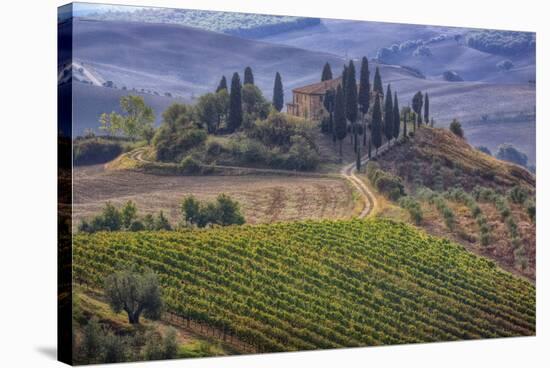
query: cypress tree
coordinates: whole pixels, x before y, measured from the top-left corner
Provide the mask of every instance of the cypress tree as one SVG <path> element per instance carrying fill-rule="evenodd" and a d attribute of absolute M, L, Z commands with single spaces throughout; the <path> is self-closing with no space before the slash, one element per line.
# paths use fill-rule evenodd
<path fill-rule="evenodd" d="M 356 153 L 356 170 L 359 172 L 361 168 L 361 151 L 359 146 Z"/>
<path fill-rule="evenodd" d="M 276 110 L 280 112 L 282 110 L 284 103 L 284 97 L 282 81 L 279 72 L 276 72 L 274 84 L 273 95 L 273 105 Z"/>
<path fill-rule="evenodd" d="M 380 96 L 377 94 L 375 98 L 375 102 L 373 107 L 372 128 L 371 140 L 376 150 L 377 155 L 378 149 L 382 143 L 382 117 L 380 103 Z"/>
<path fill-rule="evenodd" d="M 229 132 L 233 132 L 239 128 L 242 122 L 242 99 L 241 90 L 242 88 L 240 80 L 239 74 L 235 72 L 232 77 L 230 95 L 230 101 L 228 123 Z"/>
<path fill-rule="evenodd" d="M 343 91 L 344 101 L 345 103 L 345 96 L 347 89 L 346 90 L 347 78 L 347 73 L 348 69 L 347 65 L 344 65 L 344 68 L 342 74 L 342 87 Z"/>
<path fill-rule="evenodd" d="M 362 116 L 363 124 L 363 145 L 365 146 L 367 141 L 366 136 L 367 125 L 365 117 L 368 112 L 370 103 L 370 73 L 368 67 L 368 61 L 367 57 L 363 57 L 361 66 L 360 75 L 359 89 L 358 98 L 358 102 Z"/>
<path fill-rule="evenodd" d="M 415 113 L 416 118 L 416 122 L 418 125 L 422 122 L 422 118 L 421 113 L 423 102 L 423 96 L 422 94 L 419 90 L 413 97 L 412 103 L 412 107 Z"/>
<path fill-rule="evenodd" d="M 382 82 L 380 74 L 379 69 L 380 68 L 376 67 L 373 85 L 373 91 L 374 91 L 380 94 L 383 94 L 383 89 Z"/>
<path fill-rule="evenodd" d="M 430 120 L 429 119 L 429 99 L 427 91 L 425 94 L 424 101 L 424 121 L 427 125 Z"/>
<path fill-rule="evenodd" d="M 347 78 L 346 87 L 347 91 L 345 94 L 346 98 L 345 103 L 346 119 L 350 122 L 351 126 L 351 132 L 353 135 L 354 152 L 358 151 L 357 150 L 357 131 L 356 124 L 358 112 L 357 89 L 356 76 L 354 64 L 352 60 L 350 60 L 347 72 Z"/>
<path fill-rule="evenodd" d="M 372 143 L 372 138 L 370 138 L 368 142 L 368 157 L 370 160 L 372 153 L 372 145 L 371 141 Z"/>
<path fill-rule="evenodd" d="M 222 76 L 221 80 L 220 81 L 216 90 L 216 93 L 221 91 L 222 90 L 227 90 L 227 81 L 225 76 Z"/>
<path fill-rule="evenodd" d="M 393 126 L 394 124 L 393 135 L 394 139 L 397 140 L 399 136 L 400 130 L 400 122 L 401 122 L 397 95 L 395 91 L 394 93 L 393 114 Z"/>
<path fill-rule="evenodd" d="M 393 135 L 393 131 L 394 127 L 393 122 L 393 116 L 394 112 L 393 109 L 392 94 L 390 85 L 388 84 L 386 93 L 385 98 L 384 121 L 384 134 L 389 144 Z"/>
<path fill-rule="evenodd" d="M 334 122 L 333 117 L 334 107 L 335 97 L 335 93 L 334 89 L 328 89 L 325 93 L 324 99 L 323 100 L 323 104 L 325 108 L 329 113 L 329 129 L 330 133 L 334 136 Z"/>
<path fill-rule="evenodd" d="M 250 84 L 254 85 L 254 78 L 251 67 L 247 66 L 244 71 L 244 78 L 243 85 Z"/>
<path fill-rule="evenodd" d="M 408 112 L 405 111 L 403 115 L 403 135 L 406 139 L 407 137 L 407 128 Z"/>
<path fill-rule="evenodd" d="M 339 152 L 340 160 L 342 157 L 342 140 L 346 137 L 347 133 L 347 126 L 346 121 L 344 99 L 343 88 L 340 86 L 338 86 L 335 98 L 334 115 L 334 122 L 335 136 L 339 143 Z"/>
<path fill-rule="evenodd" d="M 324 81 L 333 79 L 331 68 L 329 63 L 327 61 L 323 68 L 321 79 L 321 81 Z"/>

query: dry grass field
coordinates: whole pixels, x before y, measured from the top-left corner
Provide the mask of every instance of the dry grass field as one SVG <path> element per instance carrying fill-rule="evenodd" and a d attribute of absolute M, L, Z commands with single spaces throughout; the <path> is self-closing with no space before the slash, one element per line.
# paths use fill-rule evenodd
<path fill-rule="evenodd" d="M 219 193 L 226 193 L 240 202 L 247 224 L 326 218 L 338 219 L 351 217 L 363 208 L 357 208 L 356 194 L 349 183 L 343 179 L 335 178 L 284 176 L 278 175 L 210 176 L 159 176 L 131 170 L 114 171 L 106 170 L 102 165 L 75 168 L 74 185 L 74 222 L 75 226 L 84 218 L 92 217 L 100 212 L 105 203 L 109 201 L 118 206 L 129 200 L 136 202 L 140 214 L 155 213 L 162 209 L 174 225 L 181 219 L 180 205 L 184 196 L 192 194 L 201 199 L 214 199 Z"/>

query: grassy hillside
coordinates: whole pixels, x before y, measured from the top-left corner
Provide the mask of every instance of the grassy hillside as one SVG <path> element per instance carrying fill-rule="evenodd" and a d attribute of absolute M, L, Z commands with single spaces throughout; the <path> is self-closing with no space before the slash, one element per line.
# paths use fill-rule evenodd
<path fill-rule="evenodd" d="M 418 130 L 413 138 L 397 146 L 376 160 L 383 171 L 397 176 L 404 185 L 408 200 L 418 204 L 420 216 L 416 224 L 434 235 L 447 237 L 463 244 L 468 250 L 492 259 L 502 267 L 513 272 L 534 280 L 536 275 L 536 224 L 534 211 L 535 201 L 535 176 L 523 167 L 498 160 L 470 146 L 468 142 L 443 129 L 423 127 Z M 388 212 L 389 217 L 401 219 L 403 215 L 392 210 Z M 523 198 L 512 195 L 514 191 L 522 192 Z M 405 210 L 410 206 L 401 202 Z"/>
<path fill-rule="evenodd" d="M 446 129 L 424 127 L 418 129 L 414 139 L 409 141 L 390 151 L 379 161 L 383 168 L 391 171 L 403 177 L 412 179 L 416 175 L 411 163 L 416 162 L 420 165 L 421 175 L 427 180 L 434 180 L 431 170 L 434 159 L 439 159 L 442 163 L 442 173 L 445 189 L 451 188 L 458 185 L 466 189 L 471 189 L 477 185 L 502 189 L 508 189 L 515 185 L 525 186 L 531 190 L 535 191 L 535 177 L 526 169 L 519 166 L 499 160 L 480 151 L 469 145 L 467 141 L 458 137 Z"/>
<path fill-rule="evenodd" d="M 78 234 L 74 240 L 74 281 L 100 286 L 104 277 L 114 271 L 126 267 L 150 268 L 158 273 L 167 309 L 191 320 L 199 320 L 255 346 L 258 351 L 277 351 L 437 341 L 531 335 L 535 334 L 535 289 L 531 284 L 500 270 L 491 262 L 466 252 L 462 247 L 447 240 L 431 237 L 407 225 L 382 220 L 301 222 L 170 232 L 114 233 Z"/>

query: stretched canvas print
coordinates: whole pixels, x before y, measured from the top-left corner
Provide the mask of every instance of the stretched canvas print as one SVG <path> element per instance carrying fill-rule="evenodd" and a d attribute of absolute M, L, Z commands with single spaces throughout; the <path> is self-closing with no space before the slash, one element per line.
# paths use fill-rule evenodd
<path fill-rule="evenodd" d="M 59 214 L 59 360 L 74 365 L 467 340 L 535 335 L 536 182 L 535 129 L 536 116 L 535 33 L 525 32 L 163 8 L 74 3 L 58 8 Z"/>

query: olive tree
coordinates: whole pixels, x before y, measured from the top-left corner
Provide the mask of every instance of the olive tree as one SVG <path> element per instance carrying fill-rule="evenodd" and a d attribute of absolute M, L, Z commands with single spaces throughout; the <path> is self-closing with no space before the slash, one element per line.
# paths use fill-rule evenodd
<path fill-rule="evenodd" d="M 162 307 L 162 302 L 159 285 L 155 274 L 151 272 L 143 274 L 125 270 L 117 272 L 109 276 L 105 280 L 105 294 L 111 308 L 117 313 L 124 311 L 128 314 L 129 323 L 134 324 L 139 324 L 139 319 L 142 314 L 146 317 L 152 319 L 159 319 Z"/>

